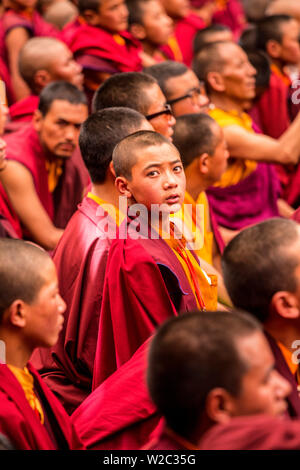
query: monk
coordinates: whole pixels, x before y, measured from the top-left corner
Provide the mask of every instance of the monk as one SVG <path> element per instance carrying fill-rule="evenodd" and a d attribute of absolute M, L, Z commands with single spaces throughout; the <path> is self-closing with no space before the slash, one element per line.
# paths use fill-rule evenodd
<path fill-rule="evenodd" d="M 79 130 L 88 113 L 87 103 L 85 95 L 73 85 L 63 81 L 53 82 L 45 87 L 40 96 L 39 107 L 34 116 L 32 124 L 21 129 L 17 132 L 9 134 L 5 139 L 8 147 L 6 168 L 1 173 L 1 181 L 7 193 L 12 206 L 20 220 L 25 230 L 24 235 L 49 250 L 54 249 L 63 232 L 65 226 L 82 198 L 82 193 L 88 181 L 84 179 L 76 161 L 71 157 L 78 142 Z"/>
<path fill-rule="evenodd" d="M 5 343 L 5 363 L 0 363 L 0 433 L 5 435 L 11 442 L 14 448 L 18 450 L 67 450 L 84 448 L 77 435 L 75 430 L 62 406 L 44 383 L 35 369 L 28 361 L 35 347 L 50 347 L 54 345 L 62 327 L 65 304 L 59 293 L 55 266 L 47 253 L 38 247 L 20 240 L 0 239 L 0 340 Z"/>
<path fill-rule="evenodd" d="M 97 386 L 130 358 L 137 349 L 151 334 L 162 321 L 181 312 L 188 312 L 196 306 L 201 309 L 207 308 L 216 309 L 217 303 L 217 276 L 206 274 L 200 267 L 198 258 L 169 219 L 170 214 L 178 211 L 183 203 L 185 188 L 185 177 L 179 153 L 169 140 L 157 133 L 150 131 L 140 131 L 122 140 L 116 147 L 113 153 L 113 163 L 116 175 L 115 183 L 120 193 L 128 199 L 129 206 L 128 217 L 120 227 L 117 238 L 111 244 L 106 270 L 102 305 L 100 316 L 98 341 L 94 367 L 93 388 Z"/>
<path fill-rule="evenodd" d="M 197 31 L 197 32 L 194 38 L 193 45 L 193 50 L 194 56 L 207 44 L 212 42 L 225 41 L 233 41 L 233 36 L 232 32 L 230 28 L 224 25 L 220 24 L 213 24 L 201 30 Z"/>
<path fill-rule="evenodd" d="M 150 123 L 154 130 L 171 140 L 173 132 L 173 128 L 176 121 L 173 115 L 171 107 L 167 104 L 166 99 L 155 79 L 149 75 L 141 72 L 128 72 L 115 75 L 106 80 L 104 84 L 97 90 L 93 98 L 93 110 L 97 111 L 108 107 L 123 106 L 132 108 L 144 115 Z"/>
<path fill-rule="evenodd" d="M 133 132 L 144 129 L 151 129 L 151 125 L 140 113 L 128 108 L 108 108 L 93 114 L 83 123 L 79 138 L 79 145 L 92 182 L 91 189 L 68 224 L 62 237 L 54 253 L 53 259 L 58 271 L 60 291 L 67 303 L 64 326 L 57 343 L 50 350 L 38 349 L 32 358 L 32 362 L 38 370 L 47 384 L 60 400 L 70 415 L 90 393 L 92 389 L 93 364 L 95 357 L 99 318 L 102 300 L 105 268 L 111 241 L 109 229 L 112 235 L 125 216 L 127 207 L 123 205 L 123 214 L 119 208 L 119 194 L 114 184 L 115 178 L 111 160 L 114 146 L 124 137 Z"/>
<path fill-rule="evenodd" d="M 205 114 L 196 113 L 184 115 L 178 118 L 174 130 L 174 144 L 177 148 L 181 156 L 186 176 L 186 191 L 183 206 L 179 212 L 174 214 L 174 222 L 182 229 L 186 240 L 193 243 L 194 250 L 200 258 L 200 262 L 206 272 L 218 275 L 218 294 L 219 302 L 232 305 L 223 285 L 221 270 L 221 257 L 224 247 L 224 243 L 213 215 L 210 209 L 205 190 L 219 180 L 226 168 L 229 154 L 222 130 L 212 118 Z"/>
<path fill-rule="evenodd" d="M 171 319 L 160 327 L 156 335 L 141 346 L 131 359 L 120 368 L 92 393 L 72 415 L 72 419 L 83 441 L 88 449 L 164 449 L 162 450 L 187 448 L 191 450 L 198 446 L 199 435 L 195 432 L 191 435 L 193 424 L 200 421 L 197 433 L 206 435 L 205 431 L 218 423 L 229 422 L 234 416 L 259 414 L 264 413 L 271 415 L 281 414 L 286 408 L 285 398 L 291 389 L 285 379 L 272 369 L 274 362 L 271 351 L 261 331 L 260 325 L 247 314 L 217 312 L 197 312 Z M 169 423 L 166 429 L 162 414 L 167 416 Z M 266 382 L 262 385 L 259 375 L 266 377 Z M 207 363 L 214 364 L 213 368 L 207 368 Z M 152 401 L 149 395 L 147 381 L 151 392 Z M 146 376 L 148 359 L 148 382 Z M 191 421 L 185 419 L 192 416 Z"/>
<path fill-rule="evenodd" d="M 252 119 L 244 110 L 245 103 L 251 101 L 255 95 L 255 69 L 250 63 L 246 54 L 238 45 L 232 42 L 218 42 L 207 45 L 199 52 L 194 63 L 194 69 L 199 79 L 205 81 L 209 97 L 212 103 L 210 114 L 223 128 L 231 159 L 227 170 L 223 175 L 220 181 L 208 190 L 208 196 L 219 225 L 231 230 L 238 230 L 246 226 L 280 214 L 289 217 L 293 211 L 291 207 L 279 199 L 280 191 L 279 182 L 273 166 L 269 163 L 280 163 L 284 164 L 297 163 L 299 158 L 299 148 L 300 115 L 280 138 L 276 140 L 259 133 L 256 127 L 254 131 Z"/>
<path fill-rule="evenodd" d="M 67 44 L 70 48 L 76 60 L 83 68 L 85 88 L 90 98 L 101 83 L 111 75 L 119 72 L 138 71 L 142 70 L 142 61 L 140 54 L 142 50 L 141 45 L 127 30 L 128 24 L 128 11 L 124 0 L 105 0 L 100 0 L 96 2 L 89 0 L 79 0 L 78 7 L 80 15 L 78 19 L 65 28 L 63 32 L 63 37 Z"/>
<path fill-rule="evenodd" d="M 160 0 L 167 13 L 174 21 L 175 28 L 174 33 L 170 38 L 168 42 L 168 45 L 162 46 L 162 51 L 167 57 L 169 59 L 182 62 L 189 66 L 190 66 L 193 58 L 193 48 L 192 46 L 195 35 L 198 30 L 203 28 L 207 25 L 199 16 L 191 12 L 189 3 L 185 0 Z"/>
<path fill-rule="evenodd" d="M 16 101 L 22 99 L 31 93 L 19 74 L 18 65 L 19 52 L 29 38 L 35 36 L 59 37 L 59 32 L 55 27 L 44 20 L 35 9 L 37 0 L 32 0 L 29 2 L 25 0 L 8 0 L 5 5 L 5 11 L 1 19 L 0 55 L 6 64 L 7 62 L 11 78 L 11 82 Z"/>
<path fill-rule="evenodd" d="M 76 86 L 81 90 L 83 89 L 83 76 L 81 66 L 75 62 L 71 52 L 63 42 L 55 38 L 36 37 L 28 40 L 20 51 L 19 60 L 19 71 L 22 78 L 29 87 L 31 94 L 25 98 L 10 106 L 10 117 L 12 122 L 31 122 L 34 113 L 38 107 L 39 95 L 42 90 L 47 84 L 57 80 L 64 80 L 69 82 Z"/>
<path fill-rule="evenodd" d="M 204 83 L 199 81 L 193 70 L 192 70 L 184 64 L 176 61 L 166 61 L 161 63 L 153 65 L 144 69 L 145 73 L 149 74 L 157 80 L 160 87 L 166 98 L 168 103 L 171 107 L 175 117 L 180 116 L 184 114 L 204 112 L 208 111 L 209 100 L 206 94 Z"/>
<path fill-rule="evenodd" d="M 299 292 L 300 278 L 299 280 L 300 264 L 299 250 L 300 244 L 300 229 L 298 224 L 291 220 L 274 218 L 248 228 L 239 233 L 228 245 L 224 251 L 222 261 L 224 280 L 228 293 L 235 307 L 249 312 L 262 323 L 267 338 L 274 355 L 276 368 L 289 382 L 291 386 L 291 391 L 287 399 L 289 416 L 299 418 L 300 414 L 299 383 L 298 358 L 300 302 Z"/>
<path fill-rule="evenodd" d="M 129 13 L 128 21 L 129 25 L 129 30 L 134 37 L 140 41 L 143 49 L 142 58 L 143 56 L 143 66 L 155 64 L 166 59 L 159 47 L 167 43 L 169 38 L 173 32 L 173 21 L 166 13 L 160 1 L 158 0 L 127 0 L 127 5 Z"/>

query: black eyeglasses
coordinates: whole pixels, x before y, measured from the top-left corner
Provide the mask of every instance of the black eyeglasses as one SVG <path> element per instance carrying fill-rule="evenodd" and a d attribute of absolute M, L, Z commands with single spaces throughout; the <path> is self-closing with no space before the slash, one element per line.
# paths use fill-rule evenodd
<path fill-rule="evenodd" d="M 182 100 L 184 100 L 188 98 L 193 99 L 193 98 L 197 98 L 197 100 L 200 95 L 204 95 L 204 86 L 200 87 L 195 87 L 191 89 L 188 93 L 182 96 L 168 101 L 168 105 L 172 105 Z"/>
<path fill-rule="evenodd" d="M 155 118 L 161 115 L 165 115 L 163 114 L 169 115 L 173 115 L 172 110 L 170 104 L 165 104 L 164 106 L 164 110 L 163 110 L 159 112 L 155 113 L 145 116 L 147 120 L 150 120 Z"/>

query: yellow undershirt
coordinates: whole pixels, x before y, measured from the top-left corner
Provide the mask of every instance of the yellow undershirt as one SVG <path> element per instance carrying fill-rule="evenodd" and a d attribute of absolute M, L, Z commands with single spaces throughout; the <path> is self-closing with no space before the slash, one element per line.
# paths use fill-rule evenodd
<path fill-rule="evenodd" d="M 281 342 L 277 341 L 277 344 L 280 349 L 289 368 L 294 377 L 298 369 L 298 364 L 295 364 L 292 359 L 292 357 L 293 353 L 284 345 Z"/>
<path fill-rule="evenodd" d="M 46 168 L 48 175 L 48 187 L 50 192 L 52 193 L 55 189 L 58 183 L 60 177 L 63 171 L 63 161 L 61 160 L 55 160 L 51 162 L 46 161 Z"/>
<path fill-rule="evenodd" d="M 121 226 L 120 225 L 123 221 L 125 217 L 125 215 L 119 211 L 119 208 L 112 204 L 104 200 L 90 192 L 87 195 L 87 197 L 93 200 L 99 205 L 104 208 L 104 209 L 112 219 L 116 222 L 117 226 Z"/>
<path fill-rule="evenodd" d="M 257 168 L 257 162 L 253 160 L 236 158 L 229 161 L 227 170 L 223 174 L 219 182 L 218 182 L 213 186 L 221 187 L 225 187 L 237 184 L 238 183 L 250 175 Z M 219 108 L 214 108 L 209 111 L 209 115 L 223 128 L 234 125 L 241 127 L 250 132 L 254 133 L 252 126 L 252 118 L 246 113 L 239 114 L 237 111 L 233 110 L 229 112 L 223 110 Z"/>

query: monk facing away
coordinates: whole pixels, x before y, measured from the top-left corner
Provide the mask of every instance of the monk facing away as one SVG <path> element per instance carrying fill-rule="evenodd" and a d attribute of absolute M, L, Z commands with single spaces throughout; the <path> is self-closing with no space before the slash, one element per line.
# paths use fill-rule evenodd
<path fill-rule="evenodd" d="M 0 239 L 0 337 L 3 355 L 0 366 L 0 432 L 10 440 L 14 448 L 20 450 L 59 450 L 84 449 L 68 416 L 62 406 L 45 384 L 33 366 L 28 361 L 35 347 L 49 347 L 54 345 L 62 327 L 65 304 L 59 293 L 55 266 L 47 253 L 38 247 L 20 240 Z"/>
<path fill-rule="evenodd" d="M 92 183 L 90 191 L 78 207 L 78 209 L 68 224 L 52 258 L 57 268 L 60 291 L 67 304 L 64 325 L 57 342 L 50 350 L 40 349 L 35 352 L 31 360 L 47 384 L 60 400 L 70 415 L 92 391 L 92 381 L 100 312 L 102 301 L 105 269 L 110 245 L 113 234 L 126 215 L 127 204 L 119 205 L 119 193 L 115 185 L 115 175 L 112 165 L 112 153 L 115 146 L 121 139 L 134 132 L 144 129 L 151 129 L 149 122 L 139 113 L 132 109 L 119 107 L 104 109 L 93 114 L 83 123 L 79 138 L 79 143 L 85 164 L 88 169 Z"/>
<path fill-rule="evenodd" d="M 156 327 L 166 319 L 179 313 L 188 312 L 196 306 L 201 309 L 217 309 L 217 276 L 208 276 L 201 268 L 196 254 L 189 248 L 181 234 L 178 234 L 174 225 L 169 219 L 170 214 L 178 211 L 183 203 L 185 191 L 185 176 L 179 152 L 164 136 L 151 131 L 140 131 L 125 138 L 117 145 L 113 153 L 113 164 L 116 175 L 116 185 L 121 195 L 126 197 L 129 205 L 128 216 L 120 227 L 116 238 L 111 245 L 106 268 L 102 306 L 100 314 L 99 332 L 94 369 L 93 387 L 97 386 L 131 357 L 140 345 L 149 337 Z"/>
<path fill-rule="evenodd" d="M 66 225 L 82 198 L 82 194 L 87 181 L 76 161 L 72 155 L 77 146 L 80 127 L 88 113 L 87 102 L 84 93 L 68 82 L 60 81 L 51 83 L 45 87 L 40 96 L 39 107 L 34 116 L 32 124 L 6 136 L 5 140 L 7 144 L 7 163 L 5 169 L 1 173 L 1 180 L 12 206 L 24 228 L 24 236 L 36 242 L 48 250 L 54 249 L 63 232 Z"/>

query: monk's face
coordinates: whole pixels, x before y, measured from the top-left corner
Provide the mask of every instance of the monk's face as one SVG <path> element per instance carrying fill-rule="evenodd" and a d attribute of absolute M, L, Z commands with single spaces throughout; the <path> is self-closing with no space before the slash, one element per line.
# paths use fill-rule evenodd
<path fill-rule="evenodd" d="M 58 43 L 55 48 L 55 56 L 51 62 L 48 68 L 49 77 L 49 81 L 64 80 L 74 85 L 81 90 L 83 89 L 83 79 L 82 68 L 74 59 L 72 53 L 64 43 Z"/>
<path fill-rule="evenodd" d="M 56 343 L 63 324 L 64 318 L 63 314 L 66 308 L 66 305 L 59 293 L 57 276 L 55 266 L 50 258 L 45 267 L 43 274 L 45 281 L 42 287 L 33 301 L 30 305 L 26 304 L 26 326 L 24 329 L 24 335 L 30 342 L 30 346 L 35 347 L 51 347 Z"/>
<path fill-rule="evenodd" d="M 231 416 L 241 416 L 259 414 L 280 415 L 284 413 L 287 407 L 286 398 L 291 391 L 290 385 L 274 368 L 274 358 L 269 346 L 262 332 L 257 332 L 249 336 L 241 338 L 237 341 L 237 346 L 240 354 L 248 367 L 247 371 L 242 378 L 240 392 L 237 397 L 232 398 L 231 407 Z"/>
<path fill-rule="evenodd" d="M 166 99 L 159 86 L 155 83 L 147 89 L 145 91 L 147 102 L 151 103 L 147 111 L 147 116 L 152 116 L 158 113 L 162 113 L 157 116 L 151 117 L 149 121 L 155 131 L 161 134 L 170 140 L 172 140 L 173 130 L 173 126 L 175 125 L 176 121 L 174 117 L 171 112 L 166 109 Z"/>
<path fill-rule="evenodd" d="M 170 91 L 168 98 L 168 102 L 171 102 L 172 109 L 175 116 L 176 117 L 186 114 L 192 114 L 202 112 L 206 112 L 208 109 L 209 101 L 203 84 L 200 83 L 195 73 L 191 70 L 187 70 L 187 72 L 180 76 L 170 78 L 167 83 L 167 87 Z M 174 99 L 175 103 L 172 103 Z"/>
<path fill-rule="evenodd" d="M 279 59 L 285 64 L 298 64 L 300 60 L 300 54 L 299 35 L 300 31 L 299 24 L 294 18 L 290 21 L 285 23 L 281 26 L 282 32 L 282 40 L 278 50 L 279 52 Z"/>
<path fill-rule="evenodd" d="M 145 206 L 150 211 L 153 204 L 164 205 L 164 212 L 171 213 L 177 212 L 183 203 L 186 183 L 183 167 L 179 154 L 175 147 L 166 143 L 161 145 L 151 146 L 141 151 L 137 151 L 138 157 L 136 164 L 132 167 L 131 175 L 131 179 L 128 183 L 128 189 L 134 201 Z"/>
<path fill-rule="evenodd" d="M 254 99 L 255 95 L 255 80 L 256 70 L 250 63 L 246 54 L 243 49 L 234 43 L 224 43 L 221 47 L 221 53 L 225 59 L 225 63 L 220 73 L 221 77 L 222 89 L 221 91 L 228 97 L 234 100 L 242 101 Z"/>
<path fill-rule="evenodd" d="M 35 114 L 34 125 L 39 135 L 41 144 L 47 156 L 54 158 L 70 158 L 78 143 L 79 134 L 81 125 L 88 115 L 88 109 L 86 105 L 82 104 L 72 104 L 67 101 L 59 100 L 54 100 L 47 114 L 43 117 L 39 111 Z"/>
<path fill-rule="evenodd" d="M 99 26 L 113 33 L 117 33 L 126 30 L 128 26 L 128 11 L 125 0 L 101 0 L 100 3 L 97 17 L 94 22 L 94 26 Z"/>
<path fill-rule="evenodd" d="M 151 0 L 143 5 L 142 25 L 139 26 L 138 30 L 140 34 L 137 39 L 143 40 L 149 43 L 157 46 L 161 45 L 166 44 L 169 38 L 173 31 L 173 23 L 172 19 L 168 16 L 162 6 L 160 1 L 156 0 Z M 134 31 L 131 32 L 134 34 Z"/>

